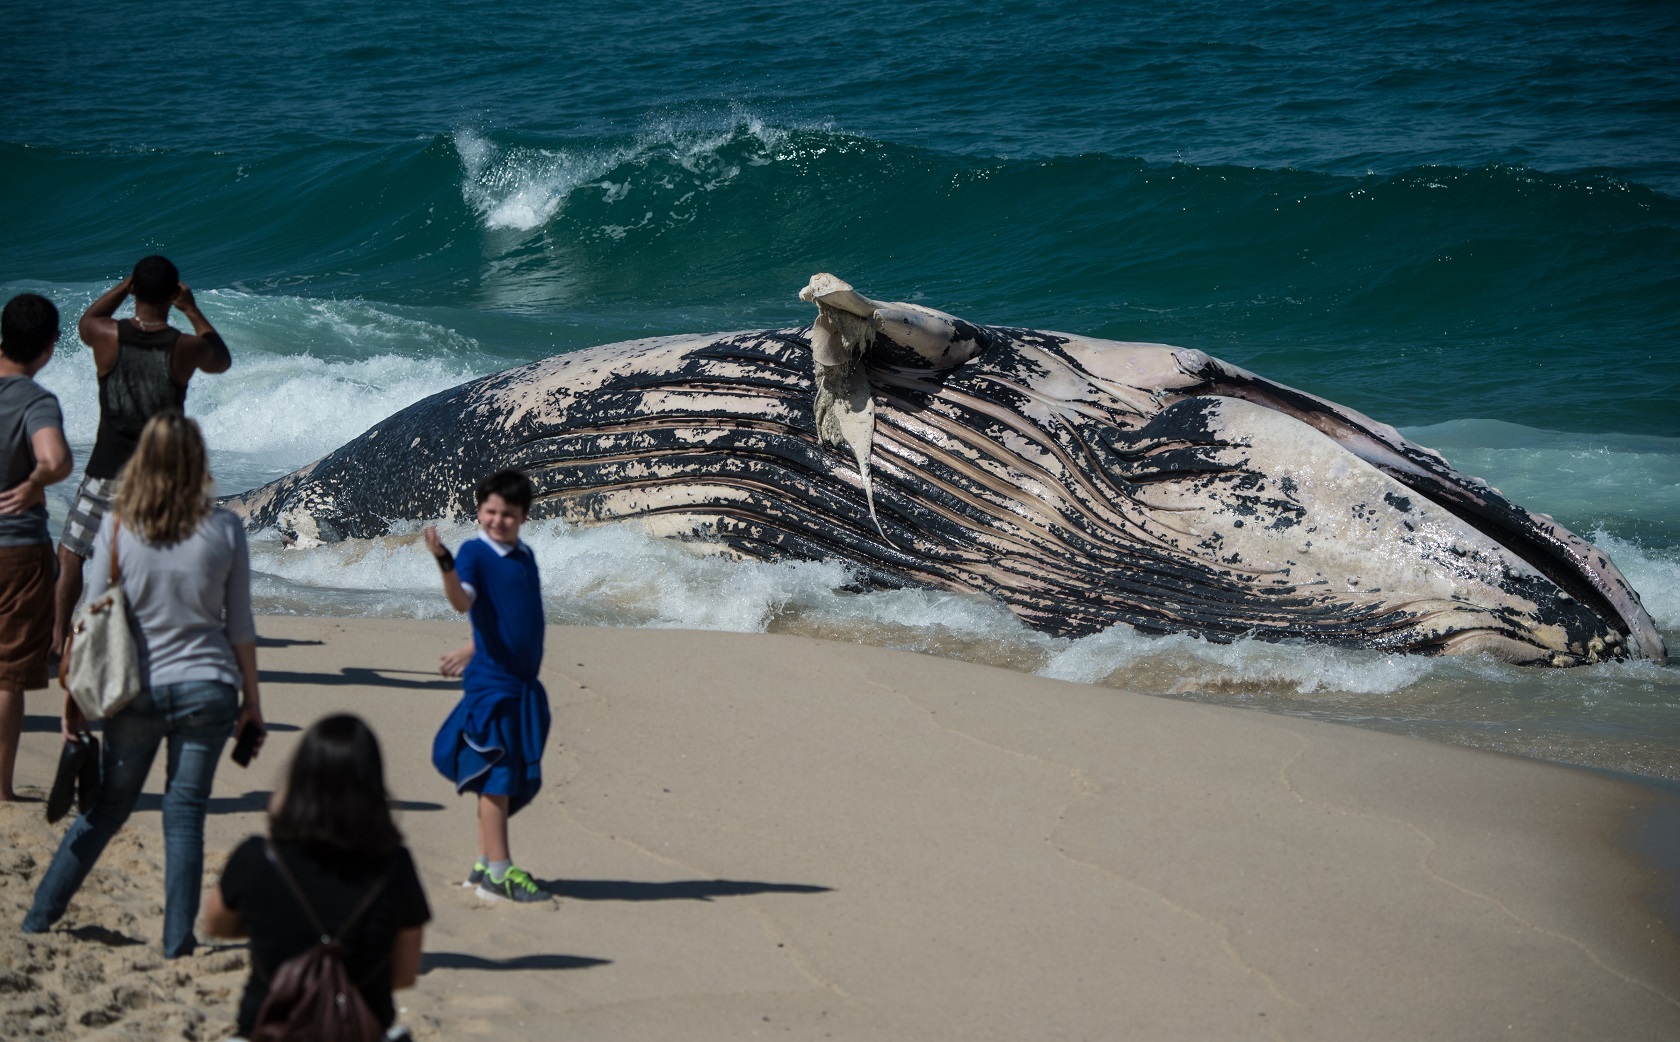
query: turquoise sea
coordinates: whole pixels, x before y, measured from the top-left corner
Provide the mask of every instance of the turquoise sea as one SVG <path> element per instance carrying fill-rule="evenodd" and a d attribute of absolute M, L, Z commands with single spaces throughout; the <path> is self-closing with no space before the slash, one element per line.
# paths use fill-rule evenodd
<path fill-rule="evenodd" d="M 1383 419 L 1607 549 L 1640 591 L 1672 648 L 1680 644 L 1680 208 L 1680 6 L 1664 2 L 1207 2 L 1124 4 L 862 2 L 506 5 L 416 0 L 401 5 L 89 3 L 11 10 L 0 73 L 0 293 L 43 291 L 73 318 L 146 252 L 170 254 L 234 349 L 235 371 L 195 382 L 188 404 L 212 440 L 222 490 L 234 493 L 305 464 L 421 396 L 515 363 L 629 337 L 805 324 L 812 312 L 794 296 L 812 272 L 832 270 L 875 298 L 919 301 L 975 321 L 1192 346 Z M 567 530 L 535 528 L 554 621 L 794 632 L 931 651 L 1077 680 L 1336 720 L 1565 762 L 1680 780 L 1680 669 L 1636 663 L 1542 673 L 1476 660 L 1426 660 L 1243 642 L 1228 647 L 1114 631 L 1071 643 L 1031 633 L 995 604 L 923 592 L 857 594 L 837 564 L 740 565 L 699 558 L 630 529 Z M 279 612 L 443 616 L 432 570 L 411 535 L 287 553 L 270 532 L 253 540 L 263 608 Z M 64 400 L 73 443 L 84 462 L 98 418 L 91 361 L 69 336 L 43 378 Z"/>

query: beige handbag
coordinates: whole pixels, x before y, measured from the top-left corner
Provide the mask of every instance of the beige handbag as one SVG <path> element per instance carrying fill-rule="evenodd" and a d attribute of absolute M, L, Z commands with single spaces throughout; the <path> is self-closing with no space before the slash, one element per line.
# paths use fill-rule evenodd
<path fill-rule="evenodd" d="M 118 564 L 121 520 L 113 515 L 110 576 L 108 590 L 78 610 L 66 646 L 59 679 L 88 720 L 100 720 L 117 713 L 141 693 L 143 685 L 137 648 L 132 634 Z"/>

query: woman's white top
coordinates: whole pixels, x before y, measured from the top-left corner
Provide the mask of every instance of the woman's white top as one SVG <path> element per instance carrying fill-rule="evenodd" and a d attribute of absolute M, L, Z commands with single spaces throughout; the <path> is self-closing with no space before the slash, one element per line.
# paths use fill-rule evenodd
<path fill-rule="evenodd" d="M 129 608 L 130 624 L 138 645 L 142 673 L 149 687 L 192 681 L 214 680 L 240 686 L 241 678 L 231 646 L 256 640 L 251 601 L 248 545 L 242 522 L 230 510 L 215 508 L 192 535 L 178 543 L 162 547 L 146 543 L 125 524 L 117 543 L 120 579 Z M 89 599 L 99 596 L 109 585 L 113 514 L 108 512 L 101 522 L 89 570 Z"/>

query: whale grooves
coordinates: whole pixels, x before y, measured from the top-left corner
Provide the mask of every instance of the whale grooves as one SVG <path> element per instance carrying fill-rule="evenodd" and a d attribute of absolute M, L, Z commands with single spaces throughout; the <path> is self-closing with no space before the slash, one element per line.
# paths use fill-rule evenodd
<path fill-rule="evenodd" d="M 1255 375 L 1196 350 L 975 324 L 919 305 L 871 301 L 831 274 L 817 274 L 799 295 L 818 309 L 808 328 L 638 339 L 552 357 L 480 378 L 414 403 L 311 465 L 227 502 L 253 530 L 274 527 L 296 547 L 385 534 L 393 521 L 472 516 L 474 483 L 496 468 L 521 467 L 537 486 L 532 516 L 582 525 L 633 522 L 706 551 L 762 560 L 842 560 L 864 586 L 924 586 L 994 597 L 1035 629 L 1077 637 L 1122 624 L 1150 634 L 1186 633 L 1222 643 L 1245 637 L 1426 654 L 1478 653 L 1517 663 L 1562 666 L 1633 657 L 1665 661 L 1665 645 L 1635 592 L 1606 555 L 1546 516 L 1528 512 L 1393 429 L 1349 409 Z"/>

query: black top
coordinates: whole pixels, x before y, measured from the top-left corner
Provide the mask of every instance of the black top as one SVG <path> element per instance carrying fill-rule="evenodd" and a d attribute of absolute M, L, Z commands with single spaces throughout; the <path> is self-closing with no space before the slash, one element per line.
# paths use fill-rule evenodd
<path fill-rule="evenodd" d="M 100 418 L 96 441 L 85 472 L 92 477 L 103 479 L 114 478 L 133 453 L 145 423 L 157 413 L 169 408 L 184 409 L 187 387 L 174 382 L 172 374 L 172 353 L 181 332 L 171 327 L 152 332 L 145 331 L 128 319 L 117 322 L 118 340 L 117 360 L 111 371 L 98 377 Z"/>
<path fill-rule="evenodd" d="M 409 852 L 403 847 L 387 858 L 326 857 L 290 843 L 276 842 L 275 846 L 327 929 L 335 932 L 386 870 L 391 870 L 381 894 L 343 940 L 347 973 L 356 981 L 374 1016 L 387 1028 L 394 1022 L 390 954 L 399 931 L 424 924 L 430 919 L 429 906 Z M 264 837 L 249 837 L 230 855 L 219 884 L 225 906 L 239 914 L 250 936 L 253 969 L 238 1011 L 238 1034 L 249 1035 L 273 975 L 286 960 L 310 950 L 320 941 L 294 894 L 267 857 Z"/>

